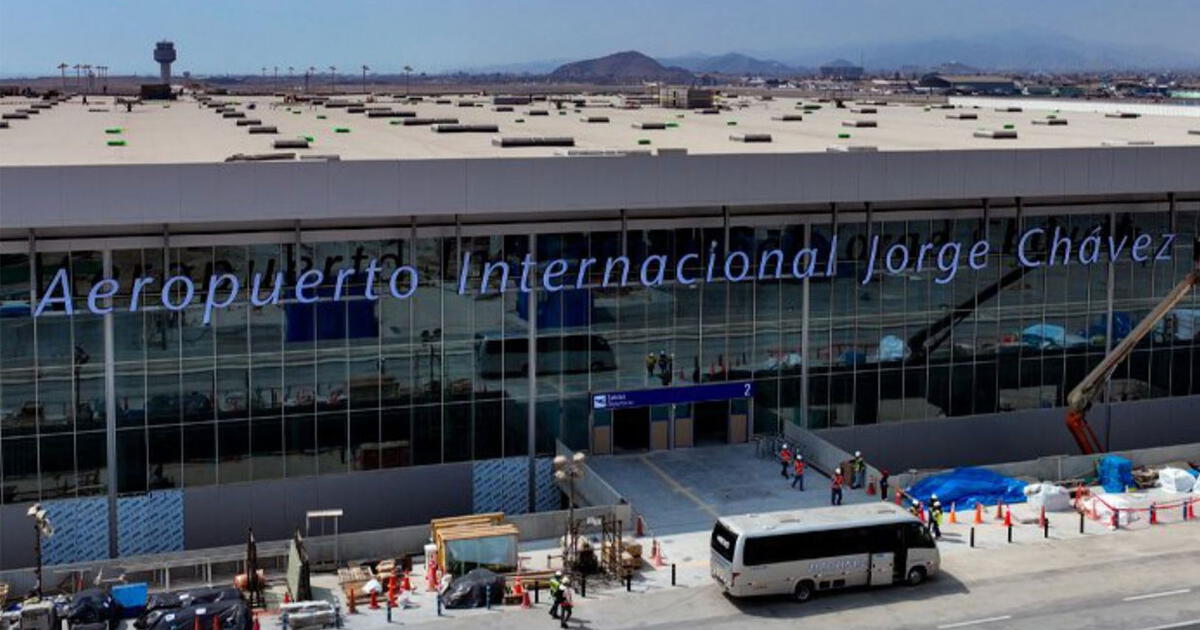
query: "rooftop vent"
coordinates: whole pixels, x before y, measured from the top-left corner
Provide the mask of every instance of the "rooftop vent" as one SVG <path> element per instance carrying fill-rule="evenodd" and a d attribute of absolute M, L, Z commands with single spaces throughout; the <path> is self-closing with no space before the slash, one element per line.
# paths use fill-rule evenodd
<path fill-rule="evenodd" d="M 797 107 L 805 111 L 814 111 L 822 109 L 822 105 L 816 104 L 806 104 Z M 821 102 L 829 102 L 825 100 Z"/>
<path fill-rule="evenodd" d="M 845 127 L 866 128 L 872 128 L 877 127 L 877 121 L 873 120 L 842 120 L 841 126 Z"/>
<path fill-rule="evenodd" d="M 25 113 L 20 113 L 13 112 L 0 115 L 0 119 L 7 120 L 15 120 L 28 119 L 29 115 Z"/>
<path fill-rule="evenodd" d="M 527 147 L 541 147 L 545 146 L 554 147 L 570 147 L 575 145 L 573 137 L 498 137 L 492 139 L 493 146 L 506 148 Z"/>
<path fill-rule="evenodd" d="M 940 103 L 934 104 L 929 106 L 930 109 L 937 109 L 944 110 L 949 109 L 953 109 L 956 107 L 952 104 L 948 103 Z"/>
<path fill-rule="evenodd" d="M 266 126 L 258 125 L 256 126 L 252 126 L 248 129 L 248 133 L 253 134 L 274 134 L 278 133 L 276 126 Z"/>
<path fill-rule="evenodd" d="M 513 106 L 503 105 L 493 107 L 493 111 L 498 112 L 513 112 L 514 110 Z"/>
<path fill-rule="evenodd" d="M 453 125 L 459 122 L 457 118 L 407 118 L 401 123 L 405 126 L 417 126 L 440 125 Z"/>
<path fill-rule="evenodd" d="M 434 104 L 443 105 L 449 105 L 453 102 L 449 99 L 436 99 Z"/>
<path fill-rule="evenodd" d="M 243 118 L 236 121 L 236 126 L 249 126 L 260 125 L 262 124 L 260 119 Z"/>
<path fill-rule="evenodd" d="M 609 123 L 610 121 L 609 116 L 587 116 L 579 118 L 581 122 L 590 123 Z"/>
<path fill-rule="evenodd" d="M 6 121 L 0 121 L 0 129 L 6 129 L 10 127 L 10 123 Z"/>
<path fill-rule="evenodd" d="M 786 115 L 777 116 L 773 117 L 772 120 L 782 122 L 798 122 L 803 120 L 803 116 L 798 114 L 784 114 Z"/>
<path fill-rule="evenodd" d="M 1200 135 L 1200 129 L 1192 129 L 1188 131 L 1188 134 L 1193 135 Z"/>
<path fill-rule="evenodd" d="M 309 141 L 305 138 L 296 138 L 294 139 L 282 139 L 274 141 L 273 148 L 278 149 L 288 149 L 309 148 Z"/>
<path fill-rule="evenodd" d="M 366 113 L 366 108 L 362 106 L 348 106 L 346 109 L 347 113 Z"/>
<path fill-rule="evenodd" d="M 668 128 L 665 122 L 636 122 L 632 124 L 633 128 L 645 130 L 662 130 Z"/>
<path fill-rule="evenodd" d="M 238 153 L 225 158 L 224 162 L 272 161 L 287 160 L 291 160 L 295 159 L 296 154 L 289 152 L 276 152 L 274 153 L 250 154 Z"/>
<path fill-rule="evenodd" d="M 366 112 L 367 118 L 411 118 L 416 116 L 416 112 L 411 111 L 376 110 Z"/>
<path fill-rule="evenodd" d="M 1141 113 L 1122 111 L 1114 112 L 1106 113 L 1105 118 L 1126 119 L 1135 119 L 1140 117 Z"/>
<path fill-rule="evenodd" d="M 827 147 L 826 151 L 833 153 L 843 152 L 846 153 L 869 152 L 878 152 L 878 147 L 871 145 L 836 145 Z"/>
<path fill-rule="evenodd" d="M 476 103 L 473 101 L 465 100 L 461 100 L 457 102 L 457 107 L 475 107 Z"/>
<path fill-rule="evenodd" d="M 1034 119 L 1031 123 L 1035 125 L 1052 126 L 1065 126 L 1068 124 L 1068 120 L 1064 118 L 1047 118 L 1045 119 Z"/>
<path fill-rule="evenodd" d="M 698 110 L 697 109 L 697 113 L 705 115 L 715 115 L 720 113 L 719 109 L 715 108 L 706 108 Z"/>
<path fill-rule="evenodd" d="M 497 95 L 492 97 L 492 103 L 495 105 L 507 106 L 516 105 L 526 105 L 531 102 L 531 98 L 527 95 Z"/>
<path fill-rule="evenodd" d="M 482 124 L 435 124 L 430 128 L 437 133 L 495 133 L 499 131 L 498 125 Z"/>
<path fill-rule="evenodd" d="M 851 109 L 851 113 L 860 114 L 876 114 L 878 110 L 876 107 L 856 107 Z"/>
<path fill-rule="evenodd" d="M 24 113 L 34 115 L 40 114 L 40 110 L 31 108 L 22 108 L 15 110 L 19 113 Z"/>
<path fill-rule="evenodd" d="M 761 133 L 747 133 L 745 134 L 733 134 L 729 136 L 729 139 L 736 142 L 753 143 L 768 143 L 772 142 L 772 138 L 771 134 Z"/>
<path fill-rule="evenodd" d="M 531 116 L 548 116 L 549 114 L 548 110 L 534 109 L 526 111 L 526 115 Z"/>
<path fill-rule="evenodd" d="M 972 112 L 958 112 L 954 113 L 946 114 L 946 119 L 957 120 L 975 120 L 979 117 L 976 113 Z"/>
<path fill-rule="evenodd" d="M 1006 107 L 998 107 L 993 111 L 1004 113 L 1019 113 L 1023 111 L 1023 107 L 1011 106 Z"/>
<path fill-rule="evenodd" d="M 334 101 L 326 101 L 323 105 L 327 108 L 349 108 L 349 103 L 342 101 Z"/>
<path fill-rule="evenodd" d="M 977 138 L 1004 139 L 1016 139 L 1018 136 L 1016 129 L 979 129 L 974 132 L 973 136 Z"/>

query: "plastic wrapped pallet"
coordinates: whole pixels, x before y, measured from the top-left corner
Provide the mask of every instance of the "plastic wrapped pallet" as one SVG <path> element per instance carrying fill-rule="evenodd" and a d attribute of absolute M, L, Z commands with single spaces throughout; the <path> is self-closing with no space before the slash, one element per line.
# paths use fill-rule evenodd
<path fill-rule="evenodd" d="M 1188 471 L 1176 468 L 1164 468 L 1159 471 L 1158 476 L 1158 484 L 1163 490 L 1173 493 L 1190 493 L 1197 484 L 1197 479 Z"/>
<path fill-rule="evenodd" d="M 1069 511 L 1073 509 L 1070 493 L 1067 489 L 1057 485 L 1046 483 L 1037 483 L 1026 486 L 1023 491 L 1027 499 L 1028 505 L 1036 511 L 1043 507 L 1049 512 Z"/>

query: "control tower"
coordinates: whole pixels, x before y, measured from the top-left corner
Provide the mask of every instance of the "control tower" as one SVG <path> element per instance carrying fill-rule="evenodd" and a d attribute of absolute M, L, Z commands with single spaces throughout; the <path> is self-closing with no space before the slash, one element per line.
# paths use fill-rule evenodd
<path fill-rule="evenodd" d="M 162 84 L 170 84 L 171 80 L 171 65 L 176 59 L 176 52 L 172 41 L 157 41 L 154 51 L 154 60 L 160 64 L 160 75 Z"/>

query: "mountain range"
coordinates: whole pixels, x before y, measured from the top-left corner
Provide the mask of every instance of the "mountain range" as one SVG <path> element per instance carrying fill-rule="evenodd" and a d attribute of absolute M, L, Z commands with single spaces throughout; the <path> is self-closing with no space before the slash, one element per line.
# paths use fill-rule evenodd
<path fill-rule="evenodd" d="M 615 83 L 649 81 L 659 81 L 671 83 L 688 83 L 694 80 L 694 75 L 688 70 L 673 66 L 665 66 L 655 59 L 637 51 L 625 51 L 601 57 L 563 64 L 548 74 L 547 79 L 554 82 L 578 82 Z"/>

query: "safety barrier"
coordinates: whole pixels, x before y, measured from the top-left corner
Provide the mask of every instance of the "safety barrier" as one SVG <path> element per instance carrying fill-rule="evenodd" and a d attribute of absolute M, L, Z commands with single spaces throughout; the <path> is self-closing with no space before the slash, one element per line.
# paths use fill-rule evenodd
<path fill-rule="evenodd" d="M 1090 493 L 1087 489 L 1081 488 L 1076 492 L 1075 509 L 1086 517 L 1105 524 L 1111 529 L 1127 528 L 1144 525 L 1152 526 L 1193 520 L 1200 497 L 1188 496 L 1168 501 L 1150 501 L 1148 505 L 1128 506 L 1116 505 L 1098 495 Z"/>

